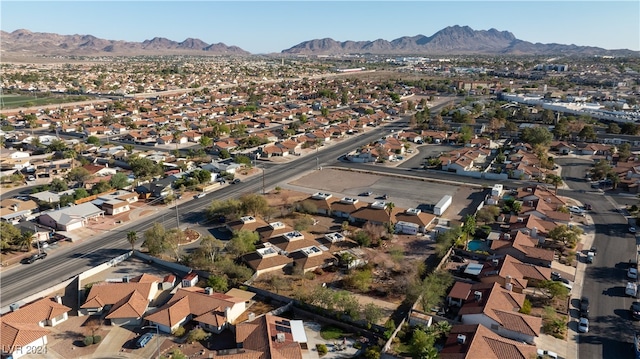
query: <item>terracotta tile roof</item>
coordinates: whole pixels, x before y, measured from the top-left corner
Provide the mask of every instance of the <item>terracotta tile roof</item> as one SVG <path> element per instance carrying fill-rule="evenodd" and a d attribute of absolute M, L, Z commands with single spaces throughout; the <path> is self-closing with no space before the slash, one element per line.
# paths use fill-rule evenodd
<path fill-rule="evenodd" d="M 457 325 L 453 326 L 442 350 L 439 354 L 440 359 L 527 359 L 535 357 L 537 349 L 535 346 L 526 344 L 505 338 L 501 337 L 479 323 L 474 325 Z M 459 343 L 458 335 L 464 335 L 465 339 L 463 344 Z"/>
<path fill-rule="evenodd" d="M 57 302 L 52 298 L 43 298 L 41 299 L 26 305 L 13 312 L 9 312 L 1 317 L 4 322 L 23 323 L 37 323 L 55 318 L 71 310 L 71 308 Z"/>
<path fill-rule="evenodd" d="M 41 327 L 37 324 L 33 323 L 14 323 L 10 322 L 8 323 L 3 320 L 0 320 L 0 345 L 2 345 L 2 352 L 11 353 L 23 346 L 25 346 L 45 336 L 49 333 L 49 330 Z"/>
<path fill-rule="evenodd" d="M 57 318 L 72 309 L 57 302 L 52 298 L 43 298 L 32 303 L 26 305 L 15 311 L 6 314 L 0 317 L 0 343 L 3 352 L 11 353 L 21 346 L 25 346 L 48 334 L 49 330 L 40 326 L 40 323 Z"/>
<path fill-rule="evenodd" d="M 146 297 L 144 297 L 137 291 L 132 291 L 129 295 L 124 297 L 118 302 L 114 304 L 109 312 L 106 317 L 107 319 L 128 318 L 141 318 L 147 309 L 149 303 Z"/>
<path fill-rule="evenodd" d="M 255 271 L 263 270 L 287 265 L 288 264 L 293 262 L 293 259 L 292 259 L 280 254 L 273 256 L 262 258 L 257 252 L 253 252 L 243 256 L 242 259 L 245 263 Z"/>
<path fill-rule="evenodd" d="M 214 319 L 206 314 L 212 313 L 224 317 L 226 307 L 232 307 L 239 303 L 244 303 L 244 299 L 236 298 L 220 293 L 213 293 L 209 295 L 201 291 L 184 290 L 182 287 L 173 296 L 169 302 L 152 313 L 146 316 L 145 319 L 163 325 L 171 327 L 178 323 L 190 314 L 196 318 L 202 315 L 205 320 L 210 321 Z M 231 321 L 236 318 L 226 318 L 227 321 Z"/>
<path fill-rule="evenodd" d="M 261 354 L 258 358 L 263 359 L 302 359 L 302 351 L 299 343 L 294 341 L 289 326 L 289 320 L 269 314 L 266 314 L 257 318 L 250 322 L 245 322 L 241 323 L 236 326 L 236 343 L 242 343 L 242 348 L 249 351 L 242 354 L 253 354 L 252 350 Z M 284 334 L 284 340 L 280 343 L 276 339 L 278 333 Z M 248 356 L 233 356 L 232 359 L 256 358 Z"/>
<path fill-rule="evenodd" d="M 157 284 L 150 282 L 145 282 L 141 283 L 137 282 L 118 282 L 114 283 L 110 282 L 104 282 L 102 283 L 97 283 L 93 285 L 85 302 L 80 308 L 95 308 L 102 307 L 105 305 L 112 305 L 120 302 L 122 298 L 129 297 L 132 292 L 136 291 L 144 298 L 150 299 L 151 287 Z M 162 279 L 156 277 L 159 283 Z"/>

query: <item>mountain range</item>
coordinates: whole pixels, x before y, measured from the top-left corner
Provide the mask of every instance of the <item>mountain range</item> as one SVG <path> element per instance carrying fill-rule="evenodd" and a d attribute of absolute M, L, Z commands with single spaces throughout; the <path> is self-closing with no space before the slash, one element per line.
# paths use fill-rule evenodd
<path fill-rule="evenodd" d="M 474 30 L 467 26 L 455 26 L 445 27 L 431 36 L 420 35 L 401 37 L 391 41 L 380 39 L 372 41 L 337 41 L 330 38 L 308 40 L 280 52 L 285 55 L 335 55 L 358 54 L 399 55 L 545 55 L 586 56 L 601 55 L 624 56 L 640 56 L 640 52 L 625 49 L 609 50 L 597 47 L 570 45 L 533 43 L 518 39 L 510 32 L 493 29 L 485 30 Z M 42 33 L 21 29 L 10 32 L 0 31 L 0 48 L 5 56 L 11 54 L 34 55 L 82 55 L 87 56 L 110 55 L 128 56 L 139 55 L 250 55 L 250 53 L 236 46 L 229 46 L 223 43 L 208 44 L 199 39 L 189 38 L 179 42 L 160 37 L 140 42 L 101 39 L 91 35 L 61 35 L 53 33 Z"/>

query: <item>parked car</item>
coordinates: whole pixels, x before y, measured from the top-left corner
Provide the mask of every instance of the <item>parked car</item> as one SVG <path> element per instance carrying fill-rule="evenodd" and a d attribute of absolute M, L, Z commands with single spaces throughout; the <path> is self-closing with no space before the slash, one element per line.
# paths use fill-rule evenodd
<path fill-rule="evenodd" d="M 629 227 L 629 232 L 632 233 L 636 233 L 637 229 L 636 228 L 632 226 L 633 227 Z"/>
<path fill-rule="evenodd" d="M 593 252 L 588 252 L 587 255 L 587 263 L 593 263 L 595 255 L 595 253 Z"/>
<path fill-rule="evenodd" d="M 583 317 L 584 318 L 580 318 L 578 324 L 578 331 L 581 333 L 588 333 L 589 329 L 589 321 L 588 319 Z"/>
<path fill-rule="evenodd" d="M 632 319 L 636 320 L 640 320 L 640 302 L 633 302 L 630 307 L 630 312 Z"/>
<path fill-rule="evenodd" d="M 558 357 L 557 353 L 551 351 L 539 349 L 537 349 L 537 359 L 557 359 Z"/>
<path fill-rule="evenodd" d="M 153 333 L 146 333 L 139 337 L 137 341 L 136 342 L 136 347 L 139 348 L 144 348 L 153 337 Z"/>
<path fill-rule="evenodd" d="M 572 289 L 572 282 L 565 278 L 560 278 L 558 281 L 562 283 L 564 287 L 565 286 L 570 292 Z"/>
<path fill-rule="evenodd" d="M 578 214 L 583 214 L 584 212 L 584 210 L 577 206 L 569 206 L 568 208 L 571 213 Z"/>
<path fill-rule="evenodd" d="M 193 197 L 197 199 L 198 198 L 202 198 L 206 196 L 206 192 L 202 192 L 204 193 L 201 193 Z"/>
<path fill-rule="evenodd" d="M 589 309 L 589 301 L 588 297 L 583 296 L 580 300 L 580 308 L 579 306 L 580 312 L 580 316 L 583 317 L 588 317 Z"/>
<path fill-rule="evenodd" d="M 47 255 L 47 253 L 45 252 L 40 252 L 42 253 L 33 254 L 32 256 L 25 258 L 21 261 L 24 264 L 31 264 L 38 260 L 44 259 Z"/>
<path fill-rule="evenodd" d="M 560 281 L 562 278 L 561 274 L 558 272 L 551 272 L 551 279 L 555 281 Z"/>
<path fill-rule="evenodd" d="M 590 250 L 589 251 L 589 252 L 593 252 L 595 257 L 596 254 L 597 256 L 597 247 L 593 246 L 592 246 Z"/>
<path fill-rule="evenodd" d="M 631 267 L 633 268 L 629 268 L 627 272 L 627 277 L 631 279 L 638 279 L 638 270 L 639 269 Z"/>
<path fill-rule="evenodd" d="M 370 191 L 366 191 L 368 192 L 364 192 L 359 195 L 367 197 L 372 195 L 374 193 Z"/>
<path fill-rule="evenodd" d="M 241 180 L 239 179 L 235 179 L 230 183 L 233 184 L 237 184 L 241 182 Z"/>

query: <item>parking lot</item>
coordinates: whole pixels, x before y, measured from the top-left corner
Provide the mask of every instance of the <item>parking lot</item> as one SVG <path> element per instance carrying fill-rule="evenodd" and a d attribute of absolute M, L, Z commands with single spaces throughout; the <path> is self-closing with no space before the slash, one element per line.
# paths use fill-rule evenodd
<path fill-rule="evenodd" d="M 377 200 L 383 200 L 392 202 L 399 208 L 418 208 L 427 211 L 431 211 L 433 206 L 445 195 L 452 195 L 453 203 L 445 214 L 446 218 L 457 220 L 466 214 L 484 198 L 482 190 L 443 183 L 414 180 L 409 178 L 353 172 L 347 170 L 331 169 L 324 169 L 320 171 L 315 171 L 292 181 L 287 184 L 292 189 L 311 194 L 319 191 L 331 193 L 338 198 L 347 197 L 357 198 L 364 202 L 373 202 Z M 368 196 L 363 196 L 364 192 L 373 192 Z M 386 199 L 381 198 L 385 193 L 389 197 Z"/>

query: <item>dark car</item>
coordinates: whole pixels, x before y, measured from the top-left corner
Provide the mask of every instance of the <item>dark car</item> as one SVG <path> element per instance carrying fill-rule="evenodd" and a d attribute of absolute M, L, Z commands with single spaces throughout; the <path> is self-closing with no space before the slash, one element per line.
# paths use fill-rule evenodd
<path fill-rule="evenodd" d="M 580 301 L 580 317 L 584 317 L 587 318 L 589 313 L 589 300 L 588 298 L 583 296 Z"/>
<path fill-rule="evenodd" d="M 635 320 L 640 320 L 640 302 L 633 302 L 631 306 L 630 307 L 630 311 L 631 317 Z"/>
<path fill-rule="evenodd" d="M 597 247 L 594 246 L 593 245 L 589 251 L 594 253 L 594 255 L 597 255 Z"/>
<path fill-rule="evenodd" d="M 31 264 L 38 260 L 43 259 L 47 256 L 47 253 L 43 252 L 39 253 L 38 253 L 31 256 L 23 259 L 21 262 L 25 264 Z"/>
<path fill-rule="evenodd" d="M 561 274 L 557 272 L 551 272 L 551 279 L 555 281 L 560 281 L 562 278 Z"/>
<path fill-rule="evenodd" d="M 233 184 L 237 184 L 241 182 L 241 180 L 239 179 L 235 179 L 230 183 Z"/>

